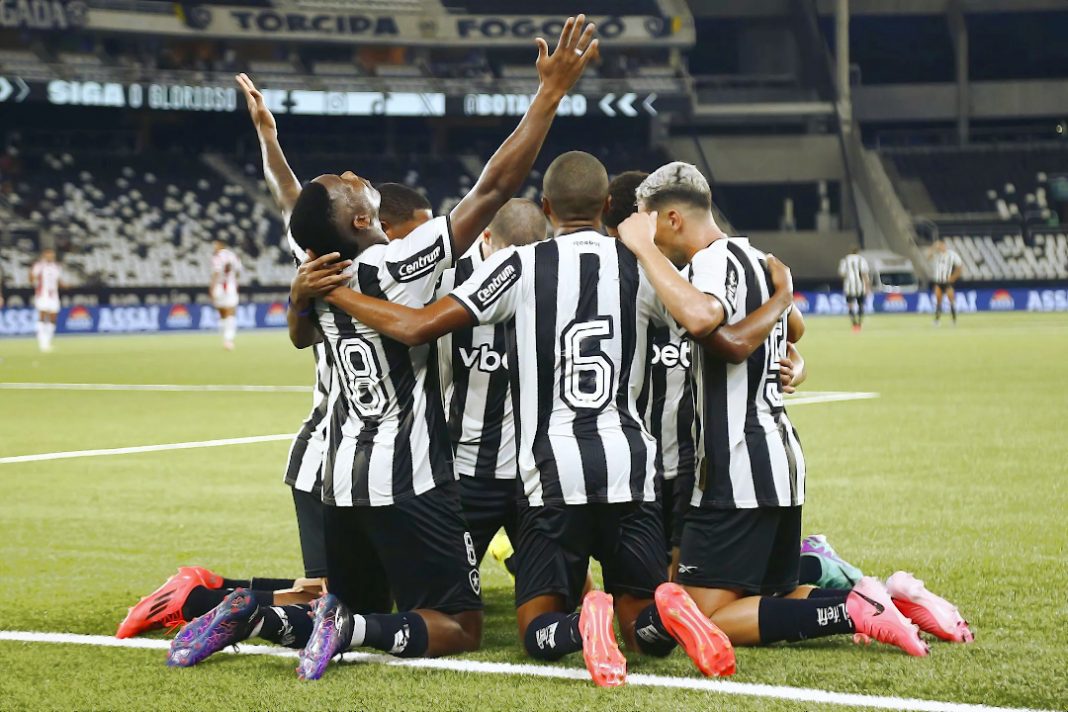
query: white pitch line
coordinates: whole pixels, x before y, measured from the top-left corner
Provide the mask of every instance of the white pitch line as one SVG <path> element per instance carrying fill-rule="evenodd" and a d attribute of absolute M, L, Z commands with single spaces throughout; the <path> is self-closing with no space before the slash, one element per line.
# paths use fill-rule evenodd
<path fill-rule="evenodd" d="M 122 384 L 100 383 L 36 383 L 0 382 L 0 390 L 46 390 L 121 391 L 205 392 L 286 392 L 309 393 L 314 386 L 282 385 L 244 385 L 222 384 Z"/>
<path fill-rule="evenodd" d="M 225 446 L 293 439 L 294 433 L 280 434 L 253 436 L 212 440 L 102 449 L 45 453 L 4 457 L 0 457 L 0 464 L 9 464 L 73 458 L 116 455 Z"/>
<path fill-rule="evenodd" d="M 804 392 L 800 395 L 786 397 L 784 401 L 787 406 L 793 406 L 820 403 L 871 399 L 878 398 L 881 394 L 874 392 L 813 392 Z"/>
<path fill-rule="evenodd" d="M 641 674 L 627 676 L 627 685 L 693 690 L 726 695 L 743 696 L 878 709 L 903 710 L 923 712 L 1051 712 L 1026 708 L 1011 708 L 921 699 L 832 692 L 817 689 L 747 683 L 692 677 L 677 677 Z M 586 670 L 548 665 L 521 664 L 455 659 L 405 659 L 350 651 L 342 659 L 347 663 L 359 662 L 409 668 L 497 675 L 519 675 L 590 682 Z M 0 630 L 0 641 L 35 643 L 70 644 L 160 650 L 169 649 L 169 641 L 158 639 L 117 639 L 110 636 Z M 267 655 L 294 658 L 298 655 L 295 650 L 259 645 L 242 645 L 238 651 L 230 647 L 223 652 L 233 654 Z"/>

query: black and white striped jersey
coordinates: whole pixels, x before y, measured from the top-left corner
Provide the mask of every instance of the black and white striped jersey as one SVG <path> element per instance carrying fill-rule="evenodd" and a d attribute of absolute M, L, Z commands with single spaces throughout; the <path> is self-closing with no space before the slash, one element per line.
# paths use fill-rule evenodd
<path fill-rule="evenodd" d="M 692 476 L 696 469 L 696 407 L 691 370 L 693 354 L 691 341 L 688 336 L 666 326 L 651 325 L 649 331 L 649 373 L 638 396 L 638 406 L 648 430 L 657 442 L 657 457 L 664 479 L 673 479 L 679 476 Z"/>
<path fill-rule="evenodd" d="M 694 506 L 737 509 L 801 505 L 804 501 L 806 468 L 801 444 L 784 408 L 779 361 L 786 353 L 787 318 L 785 313 L 765 342 L 743 364 L 729 364 L 699 349 L 700 355 L 694 362 L 702 455 L 698 481 L 691 502 Z M 727 323 L 736 324 L 761 306 L 773 291 L 763 255 L 743 238 L 719 239 L 696 254 L 683 273 L 699 289 L 720 299 L 726 311 Z"/>
<path fill-rule="evenodd" d="M 288 485 L 302 491 L 318 495 L 321 491 L 322 478 L 321 473 L 326 440 L 328 404 L 331 388 L 334 382 L 332 369 L 325 343 L 319 343 L 312 346 L 316 367 L 316 379 L 313 391 L 313 402 L 312 409 L 290 447 L 284 481 Z"/>
<path fill-rule="evenodd" d="M 323 471 L 323 502 L 337 506 L 384 506 L 413 497 L 454 479 L 451 449 L 448 443 L 435 344 L 410 348 L 378 333 L 339 310 L 317 299 L 315 307 L 319 325 L 326 340 L 338 385 L 328 403 L 327 445 Z M 453 264 L 453 246 L 448 217 L 438 217 L 420 226 L 404 239 L 365 249 L 354 261 L 348 286 L 356 292 L 418 309 L 434 299 L 434 289 L 443 272 Z"/>
<path fill-rule="evenodd" d="M 324 342 L 312 346 L 316 370 L 312 408 L 290 447 L 285 471 L 284 482 L 295 489 L 317 495 L 321 493 L 321 470 L 324 453 L 327 420 L 326 416 L 330 390 L 334 383 L 332 368 Z M 287 242 L 297 268 L 306 258 L 306 252 L 287 233 Z"/>
<path fill-rule="evenodd" d="M 932 277 L 934 282 L 938 284 L 948 283 L 950 281 L 953 271 L 958 267 L 962 265 L 962 258 L 953 250 L 948 249 L 944 252 L 936 252 L 933 261 L 933 272 Z"/>
<path fill-rule="evenodd" d="M 476 326 L 442 337 L 438 344 L 441 379 L 444 389 L 448 426 L 454 453 L 454 467 L 458 475 L 492 479 L 515 479 L 517 475 L 515 426 L 513 417 L 506 343 L 507 324 L 503 323 Z M 443 296 L 467 280 L 484 261 L 482 240 L 478 240 L 456 263 L 456 267 L 445 272 L 438 289 L 439 296 Z"/>
<path fill-rule="evenodd" d="M 858 254 L 849 254 L 839 262 L 838 273 L 843 281 L 843 291 L 846 297 L 861 297 L 865 295 L 867 279 L 870 273 L 869 265 L 866 259 Z"/>
<path fill-rule="evenodd" d="M 492 255 L 467 281 L 451 293 L 482 325 L 513 321 L 507 339 L 516 428 L 519 433 L 518 470 L 529 505 L 651 501 L 655 498 L 656 445 L 641 421 L 635 399 L 643 384 L 646 370 L 648 328 L 650 321 L 663 321 L 663 308 L 632 254 L 620 242 L 593 231 L 582 231 Z"/>

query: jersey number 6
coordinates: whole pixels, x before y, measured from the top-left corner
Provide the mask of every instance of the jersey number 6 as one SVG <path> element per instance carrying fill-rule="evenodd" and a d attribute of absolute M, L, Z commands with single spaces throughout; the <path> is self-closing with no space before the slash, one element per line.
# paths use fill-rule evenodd
<path fill-rule="evenodd" d="M 614 337 L 614 325 L 611 317 L 601 316 L 590 320 L 570 322 L 561 333 L 561 397 L 572 410 L 601 410 L 611 401 L 615 372 L 615 366 L 606 353 L 598 348 L 600 340 Z"/>

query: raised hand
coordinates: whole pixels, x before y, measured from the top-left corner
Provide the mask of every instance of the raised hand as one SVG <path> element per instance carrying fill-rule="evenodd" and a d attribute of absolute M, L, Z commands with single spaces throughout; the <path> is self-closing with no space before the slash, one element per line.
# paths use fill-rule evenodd
<path fill-rule="evenodd" d="M 292 282 L 290 298 L 292 303 L 304 307 L 312 299 L 324 296 L 337 287 L 347 284 L 351 279 L 350 275 L 344 274 L 344 270 L 351 265 L 351 260 L 339 261 L 340 254 L 335 252 L 318 257 L 309 251 L 309 259 L 300 265 Z"/>
<path fill-rule="evenodd" d="M 654 239 L 657 225 L 657 213 L 635 212 L 618 225 L 619 238 L 629 250 L 636 255 L 640 254 L 642 250 L 655 249 Z"/>
<path fill-rule="evenodd" d="M 579 79 L 587 64 L 593 59 L 599 56 L 599 40 L 594 38 L 595 26 L 592 22 L 587 25 L 585 15 L 581 14 L 576 17 L 569 17 L 565 23 L 555 50 L 550 55 L 547 41 L 541 37 L 535 38 L 539 52 L 536 64 L 540 80 L 540 89 L 556 99 L 563 98 Z"/>
<path fill-rule="evenodd" d="M 271 111 L 266 107 L 262 93 L 255 86 L 250 78 L 244 73 L 236 75 L 235 80 L 244 93 L 249 113 L 255 128 L 260 133 L 268 131 L 277 133 L 277 124 Z"/>

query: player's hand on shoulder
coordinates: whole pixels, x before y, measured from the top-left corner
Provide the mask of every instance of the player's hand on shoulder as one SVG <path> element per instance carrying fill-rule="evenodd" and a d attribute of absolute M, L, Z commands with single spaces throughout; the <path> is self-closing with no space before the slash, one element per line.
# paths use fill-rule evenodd
<path fill-rule="evenodd" d="M 312 299 L 324 296 L 338 287 L 348 283 L 350 276 L 343 271 L 352 264 L 352 260 L 339 260 L 340 254 L 335 252 L 318 257 L 313 253 L 309 251 L 309 259 L 300 265 L 292 282 L 290 298 L 292 303 L 304 306 Z"/>
<path fill-rule="evenodd" d="M 642 250 L 655 249 L 654 238 L 656 232 L 657 218 L 657 212 L 646 213 L 642 212 L 635 212 L 618 225 L 617 229 L 620 241 L 635 254 L 640 254 Z"/>
<path fill-rule="evenodd" d="M 592 23 L 587 23 L 585 15 L 581 14 L 577 17 L 570 17 L 566 20 L 556 47 L 550 54 L 546 40 L 540 37 L 536 38 L 539 53 L 536 64 L 540 80 L 541 89 L 555 99 L 562 99 L 578 80 L 587 64 L 599 56 L 599 40 L 594 37 L 596 26 Z"/>
<path fill-rule="evenodd" d="M 773 284 L 777 293 L 787 296 L 792 300 L 793 290 L 792 273 L 790 268 L 769 252 L 766 256 L 766 264 Z"/>
<path fill-rule="evenodd" d="M 250 116 L 257 131 L 277 131 L 277 125 L 273 114 L 266 106 L 263 95 L 255 86 L 250 78 L 244 73 L 236 75 L 235 80 L 242 90 L 244 94 Z"/>

